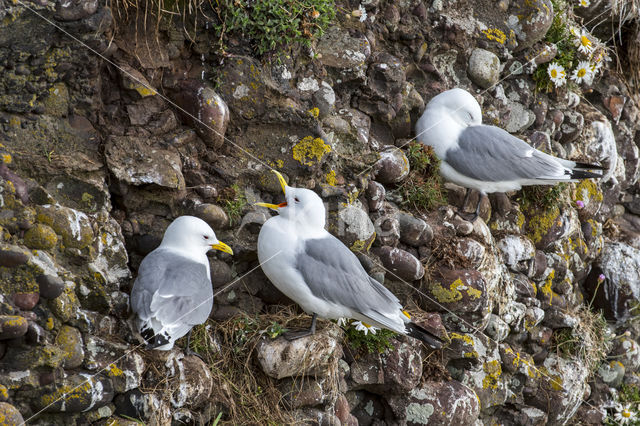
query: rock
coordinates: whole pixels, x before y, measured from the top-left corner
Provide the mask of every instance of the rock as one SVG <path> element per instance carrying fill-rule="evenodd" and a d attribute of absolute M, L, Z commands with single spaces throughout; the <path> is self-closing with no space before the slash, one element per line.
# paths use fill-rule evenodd
<path fill-rule="evenodd" d="M 119 136 L 111 135 L 106 142 L 105 153 L 109 169 L 114 175 L 118 179 L 129 184 L 137 186 L 151 184 L 173 189 L 185 189 L 185 182 L 182 173 L 182 162 L 178 153 L 170 149 L 165 149 L 155 145 L 153 140 L 145 137 L 125 136 Z"/>
<path fill-rule="evenodd" d="M 564 113 L 564 120 L 561 126 L 560 125 L 561 135 L 559 141 L 564 144 L 566 144 L 575 141 L 580 135 L 584 126 L 584 118 L 582 114 L 576 111 L 570 110 L 565 110 Z"/>
<path fill-rule="evenodd" d="M 93 14 L 97 11 L 99 3 L 97 0 L 91 0 L 87 1 L 79 0 L 73 0 L 71 1 L 56 1 L 56 11 L 54 15 L 54 18 L 59 21 L 76 21 L 87 17 Z"/>
<path fill-rule="evenodd" d="M 467 71 L 470 79 L 476 84 L 484 89 L 486 89 L 497 83 L 499 79 L 500 69 L 500 60 L 494 53 L 480 48 L 475 48 L 472 52 L 469 61 Z"/>
<path fill-rule="evenodd" d="M 36 280 L 39 286 L 39 295 L 47 299 L 54 299 L 60 295 L 64 291 L 65 287 L 64 281 L 60 278 L 52 275 L 42 274 L 37 277 Z"/>
<path fill-rule="evenodd" d="M 314 92 L 313 97 L 313 101 L 314 105 L 318 108 L 320 118 L 323 118 L 329 115 L 334 109 L 335 104 L 336 100 L 336 95 L 332 87 L 328 82 L 322 81 L 317 91 Z"/>
<path fill-rule="evenodd" d="M 2 248 L 0 251 L 0 266 L 13 268 L 22 265 L 26 263 L 28 259 L 28 255 L 24 253 L 24 251 L 18 249 L 6 248 Z"/>
<path fill-rule="evenodd" d="M 437 311 L 448 312 L 443 317 L 443 321 L 447 327 L 453 327 L 457 330 L 468 327 L 468 324 L 456 324 L 460 321 L 457 317 L 461 317 L 468 323 L 476 325 L 485 325 L 489 319 L 489 303 L 485 281 L 481 273 L 476 270 L 468 269 L 455 270 L 444 268 L 439 268 L 428 281 L 423 280 L 423 287 L 429 298 L 423 301 L 427 306 Z M 457 316 L 450 315 L 451 312 L 455 312 Z"/>
<path fill-rule="evenodd" d="M 115 413 L 146 422 L 150 424 L 170 424 L 171 412 L 167 402 L 163 402 L 155 393 L 143 393 L 140 389 L 136 388 L 117 396 L 114 401 L 115 405 Z"/>
<path fill-rule="evenodd" d="M 330 230 L 348 247 L 355 252 L 367 250 L 375 237 L 375 228 L 368 215 L 363 209 L 359 207 L 360 203 L 358 202 L 346 206 L 338 211 L 337 216 L 337 224 L 330 224 Z"/>
<path fill-rule="evenodd" d="M 83 249 L 93 242 L 94 234 L 90 219 L 85 213 L 77 210 L 59 205 L 52 205 L 49 204 L 37 207 L 37 218 L 38 222 L 48 225 L 55 231 L 55 233 L 61 236 L 64 244 L 68 248 L 72 248 Z M 36 229 L 37 225 L 31 229 Z"/>
<path fill-rule="evenodd" d="M 535 248 L 532 242 L 527 237 L 514 235 L 508 235 L 497 242 L 497 246 L 502 253 L 506 265 L 515 272 L 524 272 L 528 271 L 530 267 L 529 263 L 535 257 Z"/>
<path fill-rule="evenodd" d="M 195 215 L 206 222 L 216 231 L 228 228 L 229 222 L 229 218 L 226 212 L 220 207 L 216 205 L 212 204 L 208 204 L 199 204 L 196 208 Z"/>
<path fill-rule="evenodd" d="M 171 405 L 175 408 L 186 406 L 193 408 L 201 407 L 208 399 L 213 387 L 213 379 L 208 366 L 199 358 L 195 356 L 189 356 L 183 357 L 182 354 L 176 356 L 174 351 L 169 357 L 165 364 L 169 371 L 168 375 L 169 377 L 170 389 L 174 389 L 173 393 L 170 398 Z"/>
<path fill-rule="evenodd" d="M 172 97 L 176 102 L 186 113 L 183 112 L 183 117 L 190 125 L 194 127 L 207 146 L 214 149 L 220 148 L 224 142 L 224 137 L 230 117 L 229 109 L 226 103 L 214 89 L 202 81 L 191 79 L 179 81 L 178 88 L 179 90 L 174 93 Z"/>
<path fill-rule="evenodd" d="M 397 216 L 400 226 L 400 240 L 404 243 L 416 247 L 429 244 L 433 237 L 433 231 L 429 225 L 424 221 L 409 214 L 404 212 L 399 212 Z"/>
<path fill-rule="evenodd" d="M 25 424 L 24 420 L 22 416 L 18 410 L 12 405 L 8 403 L 4 402 L 0 402 L 0 424 L 9 426 L 12 425 L 21 425 Z"/>
<path fill-rule="evenodd" d="M 34 308 L 38 302 L 40 297 L 39 293 L 36 292 L 32 293 L 17 293 L 13 295 L 13 301 L 15 305 L 19 308 L 23 310 L 28 311 Z"/>
<path fill-rule="evenodd" d="M 63 351 L 64 357 L 63 368 L 72 369 L 80 366 L 84 359 L 83 339 L 81 333 L 76 328 L 64 325 L 59 331 L 55 340 L 55 344 Z"/>
<path fill-rule="evenodd" d="M 609 356 L 615 360 L 621 362 L 624 367 L 627 374 L 640 370 L 640 344 L 629 335 L 623 335 L 616 338 L 614 341 L 613 347 L 609 353 Z"/>
<path fill-rule="evenodd" d="M 362 68 L 371 53 L 371 47 L 369 42 L 365 36 L 351 36 L 348 32 L 343 30 L 339 26 L 334 26 L 327 30 L 317 43 L 317 50 L 322 64 L 326 66 L 345 70 Z"/>
<path fill-rule="evenodd" d="M 15 338 L 20 337 L 26 334 L 28 327 L 28 323 L 25 318 L 20 316 L 16 316 L 0 315 L 0 340 L 14 339 Z"/>
<path fill-rule="evenodd" d="M 385 215 L 380 217 L 373 223 L 376 230 L 376 245 L 383 246 L 396 246 L 400 238 L 400 225 L 398 220 L 395 216 Z"/>
<path fill-rule="evenodd" d="M 64 291 L 57 298 L 49 300 L 49 307 L 54 315 L 64 322 L 67 322 L 73 318 L 80 309 L 80 303 L 73 289 L 67 286 Z"/>
<path fill-rule="evenodd" d="M 355 361 L 351 365 L 351 379 L 354 384 L 350 389 L 356 390 L 363 389 L 379 395 L 400 394 L 406 393 L 418 386 L 422 373 L 422 358 L 419 351 L 410 344 L 405 342 L 393 341 L 394 349 L 380 354 L 371 354 Z"/>
<path fill-rule="evenodd" d="M 509 101 L 507 106 L 508 114 L 505 121 L 504 128 L 511 133 L 518 133 L 530 127 L 535 122 L 535 114 L 519 102 Z"/>
<path fill-rule="evenodd" d="M 51 249 L 56 246 L 58 239 L 55 231 L 50 226 L 41 224 L 37 224 L 33 227 L 25 232 L 24 239 L 25 245 L 30 248 L 40 250 L 46 250 Z"/>
<path fill-rule="evenodd" d="M 425 272 L 422 263 L 414 256 L 408 252 L 397 248 L 393 248 L 388 246 L 384 246 L 376 250 L 375 254 L 379 256 L 382 263 L 392 274 L 392 279 L 396 281 L 398 279 L 410 282 L 421 279 L 424 275 Z"/>
<path fill-rule="evenodd" d="M 140 386 L 145 368 L 145 364 L 141 355 L 136 352 L 131 352 L 130 347 L 124 344 L 110 341 L 89 334 L 86 337 L 86 354 L 84 364 L 87 369 L 93 371 L 99 371 L 103 370 L 111 380 L 116 393 L 125 393 Z"/>
<path fill-rule="evenodd" d="M 288 409 L 295 409 L 303 407 L 313 407 L 323 404 L 328 397 L 327 393 L 323 388 L 322 384 L 316 380 L 310 379 L 301 381 L 297 379 L 285 378 L 278 383 L 278 387 L 282 394 L 282 398 L 281 403 Z"/>
<path fill-rule="evenodd" d="M 554 207 L 547 211 L 528 211 L 524 213 L 527 218 L 526 227 L 526 233 L 537 249 L 544 250 L 554 242 L 563 238 L 569 229 L 570 221 L 570 214 L 566 211 L 561 211 L 558 207 Z"/>
<path fill-rule="evenodd" d="M 485 333 L 492 338 L 497 342 L 501 342 L 509 335 L 510 329 L 506 322 L 496 315 L 490 314 L 489 320 L 486 328 Z"/>
<path fill-rule="evenodd" d="M 271 377 L 278 379 L 295 376 L 316 374 L 321 376 L 331 370 L 342 356 L 342 350 L 336 336 L 337 329 L 333 328 L 328 330 L 316 333 L 315 335 L 289 341 L 282 337 L 273 340 L 261 339 L 256 348 L 256 356 L 261 367 L 265 373 Z"/>
<path fill-rule="evenodd" d="M 246 213 L 242 218 L 240 225 L 240 230 L 245 230 L 254 235 L 258 235 L 262 226 L 266 221 L 273 216 L 266 210 L 268 209 L 264 209 L 252 210 Z"/>
<path fill-rule="evenodd" d="M 523 3 L 512 3 L 513 7 L 510 10 L 510 15 L 507 21 L 507 25 L 515 32 L 518 40 L 518 46 L 516 51 L 521 51 L 532 46 L 537 42 L 543 39 L 553 22 L 554 12 L 553 5 L 550 0 L 533 0 Z"/>
<path fill-rule="evenodd" d="M 381 209 L 384 205 L 386 192 L 385 188 L 382 184 L 375 181 L 370 181 L 367 188 L 366 194 L 368 201 L 369 211 L 377 211 Z"/>
<path fill-rule="evenodd" d="M 403 151 L 394 147 L 386 149 L 380 153 L 381 158 L 374 166 L 373 168 L 375 172 L 376 180 L 384 184 L 398 183 L 407 177 L 410 170 L 409 162 Z"/>
<path fill-rule="evenodd" d="M 625 373 L 625 367 L 620 361 L 615 360 L 607 362 L 605 361 L 598 369 L 598 373 L 602 379 L 604 383 L 613 388 L 618 388 L 622 384 Z"/>
<path fill-rule="evenodd" d="M 640 250 L 621 242 L 606 242 L 601 254 L 598 265 L 605 279 L 600 288 L 603 298 L 599 298 L 600 304 L 605 303 L 605 313 L 613 316 L 617 321 L 621 322 L 634 315 L 634 309 L 640 299 Z M 586 284 L 587 288 L 596 288 L 595 283 Z"/>
<path fill-rule="evenodd" d="M 58 382 L 51 385 L 48 385 L 34 391 L 33 406 L 36 410 L 46 409 L 46 412 L 57 413 L 78 413 L 102 407 L 108 404 L 113 400 L 114 394 L 113 387 L 110 380 L 100 375 L 94 376 L 84 373 L 80 373 L 63 378 Z"/>
<path fill-rule="evenodd" d="M 386 398 L 394 414 L 400 419 L 405 420 L 407 425 L 418 425 L 439 424 L 474 425 L 480 413 L 479 401 L 473 390 L 456 381 L 447 382 L 427 382 L 419 387 L 413 389 L 406 395 L 390 395 Z"/>
<path fill-rule="evenodd" d="M 35 322 L 29 321 L 28 328 L 27 332 L 25 336 L 25 340 L 28 344 L 33 345 L 42 345 L 46 343 L 45 338 L 46 340 L 46 333 L 44 329 L 39 325 Z"/>

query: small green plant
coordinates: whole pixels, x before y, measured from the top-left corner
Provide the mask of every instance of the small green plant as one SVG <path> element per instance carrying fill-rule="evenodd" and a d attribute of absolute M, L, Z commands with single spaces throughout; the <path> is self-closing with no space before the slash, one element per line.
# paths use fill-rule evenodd
<path fill-rule="evenodd" d="M 618 396 L 618 400 L 623 403 L 636 403 L 634 404 L 640 403 L 640 389 L 637 385 L 633 384 L 622 384 L 619 390 Z"/>
<path fill-rule="evenodd" d="M 366 350 L 367 353 L 383 353 L 386 349 L 393 350 L 394 348 L 390 341 L 396 334 L 392 331 L 384 329 L 376 330 L 375 335 L 373 332 L 365 333 L 352 326 L 348 326 L 345 331 L 345 338 L 354 349 L 359 350 Z"/>
<path fill-rule="evenodd" d="M 238 32 L 248 37 L 253 41 L 255 51 L 261 55 L 280 46 L 285 46 L 295 43 L 301 43 L 308 46 L 313 38 L 321 35 L 335 17 L 335 5 L 333 0 L 277 0 L 263 1 L 241 0 L 219 0 L 215 9 L 221 23 L 217 26 L 222 41 L 226 33 Z"/>
<path fill-rule="evenodd" d="M 520 205 L 522 210 L 529 210 L 537 208 L 544 211 L 548 211 L 559 205 L 562 195 L 568 187 L 568 184 L 564 183 L 559 183 L 552 186 L 527 186 L 523 187 L 516 199 Z"/>
<path fill-rule="evenodd" d="M 409 175 L 398 188 L 403 199 L 401 205 L 407 207 L 412 207 L 416 209 L 432 209 L 440 205 L 446 204 L 446 196 L 444 196 L 442 179 L 439 174 L 440 161 L 433 151 L 432 147 L 424 145 L 418 142 L 411 142 L 408 147 L 407 154 L 411 168 Z"/>
<path fill-rule="evenodd" d="M 288 330 L 285 328 L 277 322 L 273 321 L 265 331 L 268 336 L 272 339 L 276 338 Z"/>
<path fill-rule="evenodd" d="M 244 193 L 238 185 L 239 184 L 234 184 L 231 186 L 224 189 L 217 200 L 223 204 L 223 208 L 229 218 L 229 225 L 232 226 L 242 217 L 242 212 L 247 203 Z"/>

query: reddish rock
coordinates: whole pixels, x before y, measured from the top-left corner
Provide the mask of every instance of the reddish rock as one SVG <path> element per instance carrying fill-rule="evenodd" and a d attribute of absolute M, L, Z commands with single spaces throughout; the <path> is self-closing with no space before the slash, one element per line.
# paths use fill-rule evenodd
<path fill-rule="evenodd" d="M 391 279 L 396 280 L 414 281 L 420 279 L 424 276 L 424 268 L 419 260 L 408 252 L 397 248 L 393 248 L 388 246 L 384 246 L 374 252 L 379 256 L 385 268 L 392 272 Z"/>
<path fill-rule="evenodd" d="M 0 315 L 0 340 L 13 339 L 25 335 L 27 331 L 28 327 L 28 323 L 26 319 L 21 316 Z"/>
<path fill-rule="evenodd" d="M 15 305 L 19 308 L 27 311 L 33 309 L 38 302 L 40 297 L 39 293 L 35 292 L 36 293 L 18 293 L 13 295 L 13 300 Z"/>

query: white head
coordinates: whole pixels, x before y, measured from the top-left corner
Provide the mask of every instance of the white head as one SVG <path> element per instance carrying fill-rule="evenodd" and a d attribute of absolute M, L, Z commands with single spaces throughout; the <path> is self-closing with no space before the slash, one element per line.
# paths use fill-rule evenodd
<path fill-rule="evenodd" d="M 287 185 L 281 174 L 274 170 L 279 180 L 285 196 L 286 202 L 277 205 L 265 203 L 258 203 L 256 204 L 273 209 L 278 211 L 279 215 L 291 221 L 296 223 L 299 227 L 316 230 L 323 230 L 325 225 L 326 211 L 322 199 L 314 192 L 308 189 L 291 187 Z"/>
<path fill-rule="evenodd" d="M 203 220 L 193 216 L 180 216 L 173 221 L 166 229 L 161 245 L 162 246 L 174 247 L 184 251 L 192 251 L 203 254 L 206 254 L 209 250 L 214 249 L 233 254 L 231 248 L 217 239 L 215 233 L 209 225 Z"/>
<path fill-rule="evenodd" d="M 433 109 L 438 110 L 445 110 L 451 118 L 461 125 L 465 127 L 472 125 L 478 125 L 482 123 L 482 114 L 480 106 L 474 97 L 467 91 L 459 88 L 455 88 L 439 94 L 432 98 L 427 105 L 427 110 Z"/>

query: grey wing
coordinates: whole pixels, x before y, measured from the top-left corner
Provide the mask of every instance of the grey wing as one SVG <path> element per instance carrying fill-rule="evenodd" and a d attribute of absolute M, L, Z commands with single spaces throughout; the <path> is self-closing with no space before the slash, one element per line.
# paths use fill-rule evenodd
<path fill-rule="evenodd" d="M 400 308 L 399 299 L 377 281 L 369 277 L 357 258 L 345 245 L 336 238 L 330 235 L 326 238 L 312 239 L 305 242 L 304 251 L 296 257 L 296 269 L 300 272 L 311 291 L 317 297 L 338 304 L 343 305 L 370 317 L 384 324 L 384 313 Z"/>
<path fill-rule="evenodd" d="M 153 316 L 166 325 L 178 321 L 190 324 L 199 324 L 204 322 L 210 314 L 213 302 L 213 292 L 209 275 L 206 266 L 190 259 L 174 255 L 157 249 L 142 260 L 131 295 L 131 308 L 143 321 Z"/>
<path fill-rule="evenodd" d="M 536 179 L 561 180 L 569 178 L 569 171 L 562 166 L 561 160 L 537 150 L 518 138 L 513 136 L 503 129 L 493 126 L 478 125 L 469 127 L 460 134 L 458 141 L 458 147 L 447 151 L 445 161 L 458 172 L 466 176 L 483 181 L 507 181 L 525 179 Z"/>

